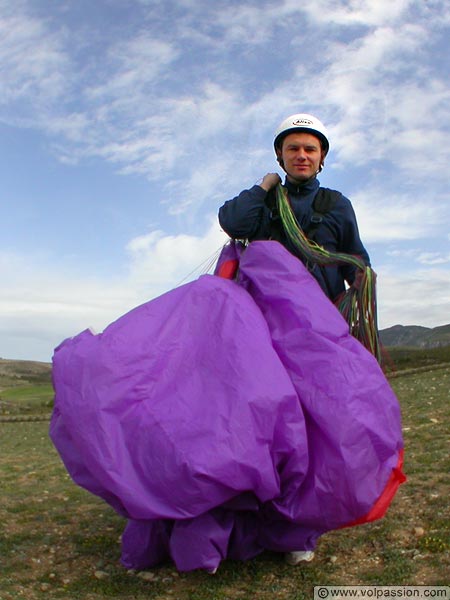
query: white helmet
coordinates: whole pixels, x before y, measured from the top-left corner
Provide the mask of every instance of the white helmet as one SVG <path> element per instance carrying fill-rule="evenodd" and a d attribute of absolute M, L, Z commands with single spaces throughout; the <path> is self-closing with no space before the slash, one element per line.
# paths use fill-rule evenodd
<path fill-rule="evenodd" d="M 275 133 L 274 143 L 275 151 L 277 151 L 283 138 L 290 133 L 301 132 L 310 133 L 317 136 L 321 142 L 324 153 L 327 154 L 329 147 L 328 133 L 325 127 L 321 121 L 312 115 L 304 113 L 290 115 L 279 125 Z"/>

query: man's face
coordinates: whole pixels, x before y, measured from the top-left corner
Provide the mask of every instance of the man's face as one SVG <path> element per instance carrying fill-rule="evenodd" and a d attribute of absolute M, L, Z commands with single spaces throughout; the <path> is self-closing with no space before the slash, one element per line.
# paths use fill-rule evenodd
<path fill-rule="evenodd" d="M 325 156 L 318 138 L 308 133 L 300 132 L 288 134 L 283 140 L 281 150 L 277 151 L 278 157 L 282 159 L 283 163 L 283 167 L 287 174 L 287 178 L 292 182 L 304 182 L 317 174 L 323 162 Z"/>

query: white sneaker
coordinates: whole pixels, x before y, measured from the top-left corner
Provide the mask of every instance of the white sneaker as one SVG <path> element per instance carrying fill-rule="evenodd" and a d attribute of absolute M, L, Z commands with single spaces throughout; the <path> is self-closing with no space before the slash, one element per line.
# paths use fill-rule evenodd
<path fill-rule="evenodd" d="M 216 568 L 208 569 L 207 568 L 206 572 L 211 575 L 215 575 L 218 569 L 218 567 L 214 567 Z"/>
<path fill-rule="evenodd" d="M 294 551 L 286 554 L 285 559 L 289 565 L 294 566 L 302 562 L 309 562 L 313 560 L 314 556 L 314 551 Z"/>

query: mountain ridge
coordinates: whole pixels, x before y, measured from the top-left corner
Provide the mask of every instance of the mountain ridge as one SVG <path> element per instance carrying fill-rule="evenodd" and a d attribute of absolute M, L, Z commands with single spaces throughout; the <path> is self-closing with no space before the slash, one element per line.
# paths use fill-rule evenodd
<path fill-rule="evenodd" d="M 380 330 L 380 338 L 383 345 L 387 347 L 396 347 L 427 348 L 435 348 L 450 345 L 450 324 L 430 328 L 414 325 L 407 326 L 401 325 L 395 325 L 386 329 Z"/>
<path fill-rule="evenodd" d="M 386 347 L 399 347 L 423 349 L 450 346 L 450 324 L 430 328 L 425 326 L 411 325 L 406 326 L 397 324 L 391 327 L 380 330 L 380 337 L 382 344 Z M 50 380 L 51 370 L 51 362 L 0 358 L 0 379 L 5 378 L 26 381 L 34 383 Z"/>

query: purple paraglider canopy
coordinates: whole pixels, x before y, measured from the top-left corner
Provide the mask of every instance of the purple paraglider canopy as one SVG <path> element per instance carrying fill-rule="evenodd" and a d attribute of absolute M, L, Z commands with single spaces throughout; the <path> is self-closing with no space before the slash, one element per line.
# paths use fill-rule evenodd
<path fill-rule="evenodd" d="M 302 264 L 275 241 L 254 242 L 243 252 L 237 244 L 230 244 L 221 255 L 216 272 L 224 275 L 230 266 L 240 265 L 234 280 L 207 274 L 132 310 L 95 336 L 87 330 L 63 342 L 55 351 L 53 365 L 55 405 L 50 428 L 51 437 L 75 483 L 104 499 L 128 521 L 122 540 L 122 563 L 128 568 L 147 568 L 170 558 L 181 571 L 216 568 L 223 558 L 249 559 L 266 549 L 281 552 L 314 549 L 318 538 L 326 531 L 382 517 L 403 478 L 401 471 L 402 444 L 399 404 L 375 358 L 349 334 L 347 324 Z"/>

